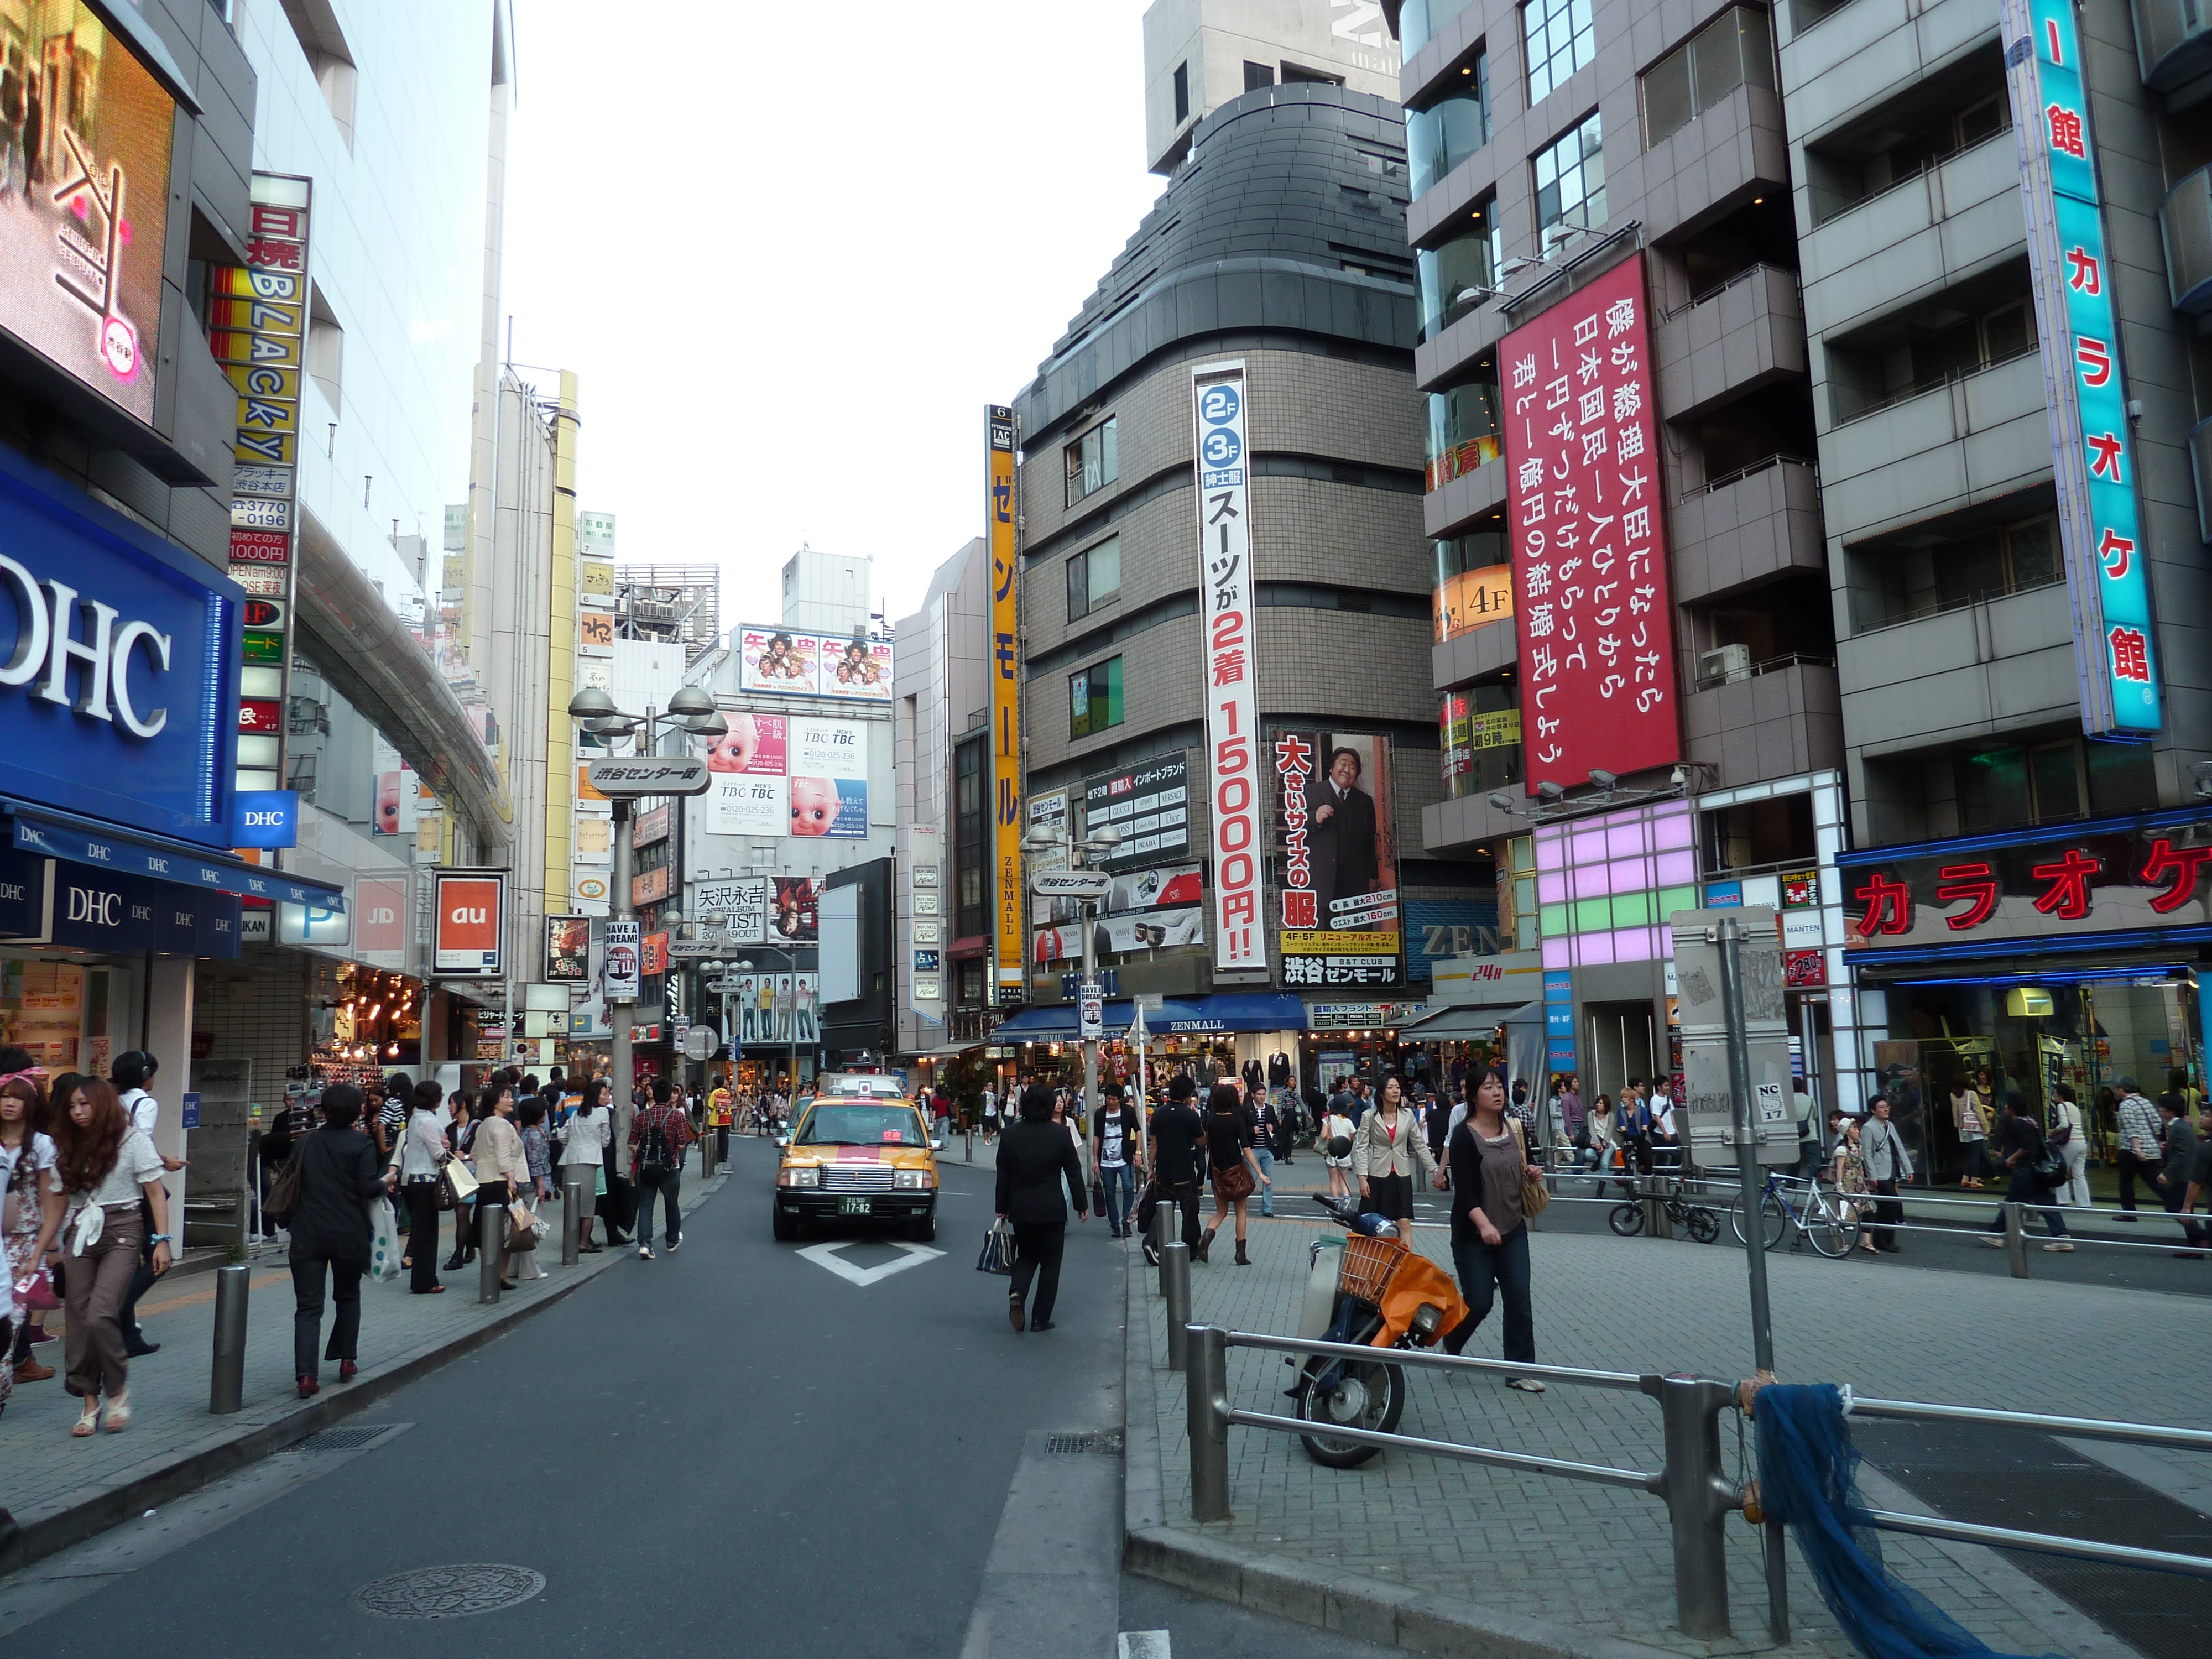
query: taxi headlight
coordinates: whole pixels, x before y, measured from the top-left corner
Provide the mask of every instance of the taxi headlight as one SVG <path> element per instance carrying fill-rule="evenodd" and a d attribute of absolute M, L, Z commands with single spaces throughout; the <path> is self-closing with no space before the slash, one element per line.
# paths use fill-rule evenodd
<path fill-rule="evenodd" d="M 784 1168 L 779 1170 L 778 1184 L 786 1187 L 820 1187 L 822 1180 L 822 1172 L 819 1165 L 800 1165 Z"/>
<path fill-rule="evenodd" d="M 934 1186 L 934 1178 L 928 1170 L 898 1170 L 894 1174 L 894 1188 L 899 1189 L 927 1189 Z"/>

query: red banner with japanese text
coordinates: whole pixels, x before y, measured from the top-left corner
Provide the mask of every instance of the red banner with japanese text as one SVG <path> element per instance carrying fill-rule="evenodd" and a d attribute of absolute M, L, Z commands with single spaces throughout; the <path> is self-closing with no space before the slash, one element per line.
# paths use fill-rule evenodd
<path fill-rule="evenodd" d="M 1581 785 L 1594 768 L 1623 775 L 1679 761 L 1680 747 L 1655 394 L 1642 260 L 1634 257 L 1593 281 L 1506 336 L 1500 345 L 1516 614 L 1520 635 L 1526 789 L 1534 794 L 1540 781 Z"/>

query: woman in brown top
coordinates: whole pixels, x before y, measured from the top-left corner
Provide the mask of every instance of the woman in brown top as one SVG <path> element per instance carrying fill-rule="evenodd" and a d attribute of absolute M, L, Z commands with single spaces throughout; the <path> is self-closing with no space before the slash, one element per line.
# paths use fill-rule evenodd
<path fill-rule="evenodd" d="M 515 1101 L 512 1085 L 497 1082 L 485 1091 L 486 1105 L 473 1146 L 475 1172 L 479 1181 L 477 1216 L 484 1201 L 513 1207 L 520 1194 L 530 1191 L 532 1180 L 520 1135 L 514 1125 Z M 518 1288 L 510 1276 L 514 1252 L 502 1248 L 499 1283 L 502 1291 Z"/>
<path fill-rule="evenodd" d="M 1486 1066 L 1469 1078 L 1469 1113 L 1449 1139 L 1453 1260 L 1472 1317 L 1449 1335 L 1446 1346 L 1457 1352 L 1492 1310 L 1494 1294 L 1502 1291 L 1504 1303 L 1503 1356 L 1506 1360 L 1534 1363 L 1528 1233 L 1520 1197 L 1527 1152 L 1517 1126 L 1504 1116 L 1508 1090 L 1502 1071 Z M 1528 1393 L 1542 1393 L 1546 1385 L 1534 1376 L 1515 1376 L 1508 1385 Z"/>

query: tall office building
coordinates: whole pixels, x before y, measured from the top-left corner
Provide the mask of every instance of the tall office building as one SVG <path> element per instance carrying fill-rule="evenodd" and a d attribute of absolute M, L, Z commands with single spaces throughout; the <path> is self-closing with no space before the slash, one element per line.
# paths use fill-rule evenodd
<path fill-rule="evenodd" d="M 1997 1066 L 2031 1100 L 2199 1054 L 2197 768 L 2206 743 L 2200 465 L 2212 365 L 2190 319 L 2212 301 L 2204 127 L 2178 111 L 2205 91 L 2205 26 L 2179 0 L 2057 5 L 1942 0 L 1912 12 L 1877 0 L 1642 9 L 1588 0 L 1413 0 L 1385 8 L 1402 42 L 1430 436 L 1426 521 L 1438 556 L 1434 677 L 1446 732 L 1446 799 L 1429 813 L 1427 844 L 1498 853 L 1506 942 L 1541 954 L 1554 1069 L 1582 1069 L 1585 1092 L 1675 1065 L 1665 916 L 1692 903 L 1778 905 L 1802 1050 L 1830 1101 L 1854 1109 L 1876 1085 L 1934 1101 Z M 1931 1113 L 1929 1145 L 1941 1159 L 1956 1145 Z"/>

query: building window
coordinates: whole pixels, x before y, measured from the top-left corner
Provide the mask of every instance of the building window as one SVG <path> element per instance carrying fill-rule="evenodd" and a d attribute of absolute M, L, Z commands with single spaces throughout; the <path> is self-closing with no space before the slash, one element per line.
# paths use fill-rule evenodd
<path fill-rule="evenodd" d="M 1114 538 L 1069 557 L 1066 573 L 1067 614 L 1070 623 L 1080 620 L 1094 610 L 1119 599 L 1121 568 L 1118 538 Z"/>
<path fill-rule="evenodd" d="M 1499 458 L 1502 452 L 1495 361 L 1493 357 L 1478 363 L 1468 381 L 1428 396 L 1425 485 L 1431 492 L 1446 483 Z"/>
<path fill-rule="evenodd" d="M 1173 75 L 1174 121 L 1178 127 L 1189 118 L 1188 64 L 1185 62 L 1177 65 Z"/>
<path fill-rule="evenodd" d="M 1538 231 L 1547 243 L 1555 240 L 1553 228 L 1577 227 L 1588 230 L 1601 223 L 1605 216 L 1604 179 L 1600 114 L 1595 112 L 1534 157 Z"/>
<path fill-rule="evenodd" d="M 1479 47 L 1449 77 L 1442 94 L 1422 107 L 1406 111 L 1411 196 L 1417 198 L 1485 145 L 1491 137 L 1486 52 Z"/>
<path fill-rule="evenodd" d="M 1122 659 L 1118 655 L 1069 676 L 1071 738 L 1080 738 L 1097 734 L 1123 722 Z"/>
<path fill-rule="evenodd" d="M 985 872 L 989 854 L 987 842 L 988 822 L 985 740 L 980 737 L 961 744 L 955 752 L 954 844 L 956 874 L 954 937 L 973 937 L 986 932 Z"/>
<path fill-rule="evenodd" d="M 1436 580 L 1432 598 L 1434 638 L 1439 643 L 1471 629 L 1511 617 L 1514 613 L 1513 580 L 1507 537 L 1501 515 L 1492 515 L 1492 526 L 1435 542 Z"/>
<path fill-rule="evenodd" d="M 304 365 L 334 413 L 340 411 L 343 361 L 344 333 L 319 284 L 310 283 L 310 308 Z"/>
<path fill-rule="evenodd" d="M 1276 80 L 1273 65 L 1246 60 L 1243 64 L 1243 86 L 1246 92 L 1272 87 Z"/>
<path fill-rule="evenodd" d="M 1966 834 L 2031 824 L 2074 821 L 2087 815 L 2080 739 L 2069 739 L 2029 747 L 1995 746 L 1960 756 L 1955 769 L 1960 828 Z"/>
<path fill-rule="evenodd" d="M 1399 21 L 1403 58 L 1408 61 L 1432 39 L 1441 27 L 1464 9 L 1470 0 L 1405 0 Z"/>
<path fill-rule="evenodd" d="M 1448 691 L 1441 698 L 1439 733 L 1443 787 L 1447 798 L 1455 799 L 1507 787 L 1522 781 L 1521 718 L 1513 684 L 1501 680 Z"/>
<path fill-rule="evenodd" d="M 968 960 L 957 964 L 957 1005 L 963 1008 L 978 1008 L 983 1006 L 983 963 L 979 960 Z"/>
<path fill-rule="evenodd" d="M 1474 310 L 1492 294 L 1504 257 L 1494 191 L 1475 201 L 1462 232 L 1433 248 L 1416 250 L 1421 341 L 1427 342 Z"/>
<path fill-rule="evenodd" d="M 1724 12 L 1646 72 L 1641 81 L 1646 149 L 1658 144 L 1747 82 L 1774 90 L 1773 63 L 1767 15 L 1761 9 L 1739 6 Z"/>
<path fill-rule="evenodd" d="M 1529 0 L 1522 9 L 1528 70 L 1529 105 L 1534 106 L 1594 58 L 1595 41 L 1592 0 Z"/>
<path fill-rule="evenodd" d="M 1066 447 L 1066 504 L 1070 506 L 1115 481 L 1119 474 L 1116 420 L 1110 416 Z"/>
<path fill-rule="evenodd" d="M 2066 579 L 2056 518 L 2045 514 L 1926 546 L 1911 544 L 1856 554 L 1852 604 L 1855 629 L 1863 631 L 2062 583 Z"/>

